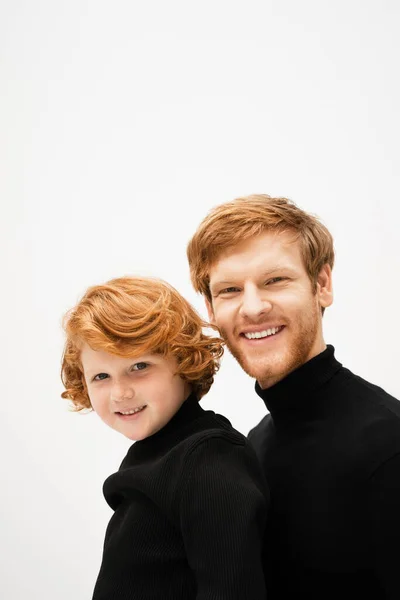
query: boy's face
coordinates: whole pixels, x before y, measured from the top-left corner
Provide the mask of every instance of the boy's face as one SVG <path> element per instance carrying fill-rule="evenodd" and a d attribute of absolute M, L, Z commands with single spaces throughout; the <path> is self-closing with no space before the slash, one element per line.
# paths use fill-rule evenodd
<path fill-rule="evenodd" d="M 165 358 L 157 354 L 147 354 L 134 359 L 121 357 L 94 350 L 85 344 L 81 352 L 81 360 L 88 392 L 93 409 L 107 425 L 134 441 L 142 440 L 152 435 L 164 427 L 179 409 L 190 393 L 190 385 L 176 374 L 177 366 L 176 360 L 172 357 Z"/>
<path fill-rule="evenodd" d="M 328 307 L 332 301 L 330 268 L 326 264 L 318 278 L 316 294 L 312 289 L 312 285 L 303 263 L 299 246 L 290 232 L 267 232 L 238 245 L 221 256 L 210 269 L 210 289 L 212 302 L 207 302 L 210 320 L 219 327 L 228 347 L 243 369 L 258 381 L 263 388 L 269 387 L 325 349 L 322 333 L 321 307 Z"/>

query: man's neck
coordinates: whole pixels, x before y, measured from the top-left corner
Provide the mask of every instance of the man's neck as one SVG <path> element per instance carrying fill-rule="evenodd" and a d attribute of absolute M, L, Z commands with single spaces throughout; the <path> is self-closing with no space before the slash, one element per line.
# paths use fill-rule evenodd
<path fill-rule="evenodd" d="M 312 350 L 305 361 L 294 365 L 292 368 L 284 373 L 272 376 L 267 376 L 264 378 L 258 380 L 258 383 L 261 389 L 265 390 L 275 385 L 287 377 L 291 373 L 296 370 L 300 368 L 309 361 L 316 356 L 322 353 L 327 347 L 323 339 L 322 338 L 321 342 L 314 346 Z"/>

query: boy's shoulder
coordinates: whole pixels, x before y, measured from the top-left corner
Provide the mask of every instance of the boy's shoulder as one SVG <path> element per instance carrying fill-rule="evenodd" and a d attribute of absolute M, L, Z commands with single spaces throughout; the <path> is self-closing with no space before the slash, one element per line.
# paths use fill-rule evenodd
<path fill-rule="evenodd" d="M 248 442 L 245 436 L 234 428 L 230 422 L 226 417 L 211 410 L 204 410 L 197 420 L 191 423 L 191 427 L 189 428 L 185 437 L 189 445 L 196 444 L 211 438 L 224 438 L 229 442 L 241 445 L 246 445 Z"/>
<path fill-rule="evenodd" d="M 240 474 L 248 478 L 263 489 L 268 496 L 267 485 L 254 449 L 247 437 L 234 428 L 226 417 L 212 411 L 204 411 L 202 415 L 196 420 L 194 429 L 172 449 L 167 459 L 181 465 L 181 482 L 192 473 L 200 473 L 202 468 L 208 472 L 214 469 L 214 473 L 221 477 L 225 478 L 229 472 L 234 478 Z"/>
<path fill-rule="evenodd" d="M 253 449 L 247 438 L 233 427 L 227 418 L 212 411 L 196 409 L 196 416 L 175 428 L 167 435 L 159 436 L 152 441 L 150 437 L 145 444 L 139 442 L 132 445 L 118 472 L 110 476 L 104 484 L 104 493 L 108 502 L 114 510 L 119 497 L 130 497 L 139 489 L 149 497 L 162 498 L 169 510 L 173 511 L 176 496 L 190 478 L 215 477 L 226 479 L 249 479 L 262 490 L 268 489 Z"/>

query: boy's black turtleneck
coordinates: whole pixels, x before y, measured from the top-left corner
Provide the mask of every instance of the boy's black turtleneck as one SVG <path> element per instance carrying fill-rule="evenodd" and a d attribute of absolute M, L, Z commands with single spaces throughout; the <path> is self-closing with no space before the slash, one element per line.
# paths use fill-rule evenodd
<path fill-rule="evenodd" d="M 271 503 L 266 534 L 266 573 L 269 600 L 300 598 L 324 600 L 349 598 L 367 600 L 400 599 L 400 403 L 380 388 L 351 373 L 335 359 L 333 346 L 329 346 L 323 352 L 268 389 L 263 390 L 256 383 L 256 390 L 270 412 L 248 435 L 263 466 L 271 493 Z"/>
<path fill-rule="evenodd" d="M 266 600 L 262 554 L 263 540 L 268 504 L 268 492 L 263 474 L 251 444 L 243 435 L 234 430 L 226 418 L 201 408 L 195 396 L 191 395 L 165 427 L 153 435 L 132 445 L 119 470 L 105 481 L 103 492 L 114 513 L 107 528 L 101 568 L 92 600 L 255 600 Z"/>

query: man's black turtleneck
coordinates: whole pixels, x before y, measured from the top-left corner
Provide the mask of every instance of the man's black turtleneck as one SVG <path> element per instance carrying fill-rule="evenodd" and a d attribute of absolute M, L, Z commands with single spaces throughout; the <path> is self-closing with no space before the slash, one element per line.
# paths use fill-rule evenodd
<path fill-rule="evenodd" d="M 192 394 L 163 429 L 149 437 L 132 445 L 119 470 L 105 481 L 103 490 L 106 500 L 114 511 L 106 532 L 102 564 L 92 600 L 266 600 L 262 555 L 263 540 L 268 504 L 268 492 L 262 471 L 253 449 L 245 437 L 233 429 L 228 420 L 212 411 L 204 411 Z"/>
<path fill-rule="evenodd" d="M 271 493 L 271 503 L 266 534 L 266 571 L 268 598 L 281 600 L 301 598 L 324 600 L 349 598 L 364 600 L 400 600 L 400 403 L 380 388 L 351 373 L 335 359 L 333 346 L 328 348 L 269 389 L 263 390 L 256 383 L 256 390 L 270 412 L 248 435 L 263 466 Z"/>

